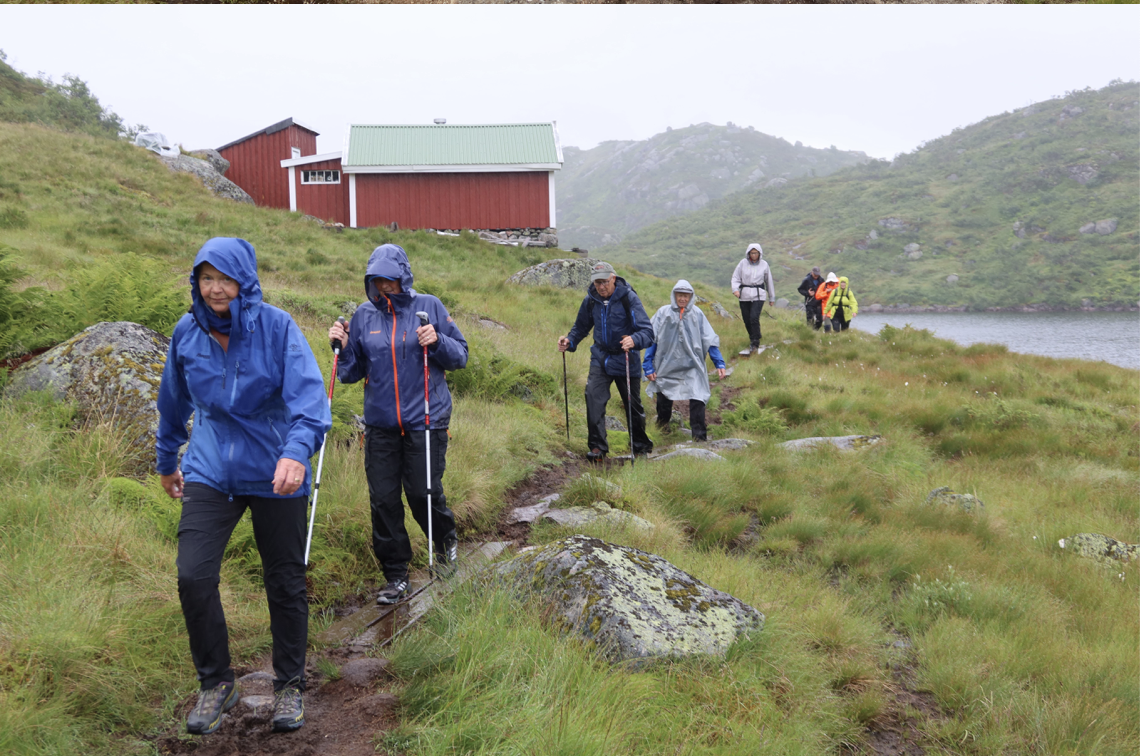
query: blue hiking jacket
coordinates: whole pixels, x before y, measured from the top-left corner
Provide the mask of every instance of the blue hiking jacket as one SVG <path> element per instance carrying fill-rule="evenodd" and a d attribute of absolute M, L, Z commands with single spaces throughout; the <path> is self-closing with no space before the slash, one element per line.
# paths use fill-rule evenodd
<path fill-rule="evenodd" d="M 468 356 L 467 342 L 440 300 L 434 296 L 415 292 L 412 287 L 414 279 L 405 250 L 395 244 L 385 244 L 376 248 L 370 257 L 365 278 L 366 301 L 358 307 L 349 324 L 348 344 L 340 352 L 337 377 L 346 384 L 365 379 L 364 417 L 367 425 L 404 431 L 425 430 L 423 348 L 419 345 L 416 329 L 421 326 L 416 311 L 426 311 L 439 339 L 428 348 L 430 425 L 432 429 L 447 429 L 452 411 L 452 400 L 445 378 L 445 371 L 465 368 Z M 373 284 L 374 277 L 399 279 L 403 292 L 399 294 L 382 295 Z"/>
<path fill-rule="evenodd" d="M 626 369 L 625 354 L 620 345 L 621 339 L 628 334 L 633 338 L 635 348 L 629 351 L 630 376 L 641 377 L 641 359 L 639 350 L 650 346 L 654 341 L 652 325 L 638 296 L 622 277 L 617 277 L 614 294 L 606 301 L 598 295 L 595 286 L 591 284 L 581 305 L 574 325 L 567 336 L 570 343 L 567 351 L 574 352 L 581 341 L 593 330 L 594 342 L 591 348 L 591 361 L 602 369 L 607 375 L 624 378 Z"/>
<path fill-rule="evenodd" d="M 194 260 L 194 271 L 205 261 L 240 284 L 239 294 L 230 304 L 232 323 L 227 351 L 210 333 L 195 271 L 191 273 L 192 308 L 175 326 L 156 403 L 161 417 L 156 436 L 157 472 L 171 475 L 178 467 L 178 450 L 187 440 L 186 422 L 194 414 L 193 434 L 181 464 L 184 481 L 202 483 L 227 494 L 274 497 L 272 481 L 279 458 L 290 458 L 306 465 L 304 485 L 290 497 L 308 495 L 311 482 L 310 458 L 317 452 L 332 422 L 320 369 L 304 335 L 287 312 L 263 303 L 254 249 L 245 239 L 213 238 L 202 247 Z"/>

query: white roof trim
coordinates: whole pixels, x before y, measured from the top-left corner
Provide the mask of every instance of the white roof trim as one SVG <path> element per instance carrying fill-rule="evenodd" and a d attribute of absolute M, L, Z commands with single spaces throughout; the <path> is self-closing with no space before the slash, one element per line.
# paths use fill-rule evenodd
<path fill-rule="evenodd" d="M 341 158 L 342 152 L 334 152 L 289 159 L 280 160 L 281 167 L 285 168 L 332 160 L 337 160 Z"/>
<path fill-rule="evenodd" d="M 551 126 L 553 131 L 553 135 L 555 143 L 557 160 L 560 164 L 564 162 L 562 147 L 560 141 L 560 137 L 557 126 L 557 120 L 551 122 Z"/>
<path fill-rule="evenodd" d="M 294 118 L 290 120 L 292 120 L 293 125 L 299 126 L 319 135 L 320 133 L 318 130 L 307 124 L 301 122 Z"/>
<path fill-rule="evenodd" d="M 540 163 L 538 164 L 495 164 L 473 165 L 464 164 L 456 165 L 403 165 L 381 166 L 354 166 L 342 165 L 341 170 L 345 173 L 356 173 L 360 174 L 375 173 L 454 173 L 523 172 L 552 171 L 561 169 L 561 163 Z M 293 161 L 282 161 L 282 165 Z"/>

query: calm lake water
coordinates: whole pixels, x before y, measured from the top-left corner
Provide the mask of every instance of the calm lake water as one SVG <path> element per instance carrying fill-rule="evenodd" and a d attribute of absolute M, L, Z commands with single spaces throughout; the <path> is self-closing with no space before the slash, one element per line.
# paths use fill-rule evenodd
<path fill-rule="evenodd" d="M 1075 358 L 1106 362 L 1132 369 L 1140 369 L 1140 312 L 977 313 L 929 313 L 889 314 L 861 312 L 852 323 L 853 328 L 877 334 L 885 324 L 900 328 L 908 324 L 914 328 L 929 330 L 937 336 L 964 345 L 979 343 L 996 343 L 1006 345 L 1010 351 L 1061 358 Z"/>

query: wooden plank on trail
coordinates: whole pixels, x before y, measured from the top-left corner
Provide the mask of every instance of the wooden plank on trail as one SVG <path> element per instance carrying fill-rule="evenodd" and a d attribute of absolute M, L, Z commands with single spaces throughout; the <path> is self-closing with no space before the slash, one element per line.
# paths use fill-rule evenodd
<path fill-rule="evenodd" d="M 430 580 L 426 569 L 416 570 L 409 575 L 409 597 L 397 605 L 380 605 L 370 602 L 352 614 L 336 620 L 330 627 L 313 637 L 320 644 L 366 648 L 389 641 L 425 614 L 434 603 L 435 597 L 450 589 L 452 584 L 466 580 L 480 568 L 503 552 L 512 542 L 484 542 L 470 546 L 461 545 L 458 569 L 455 576 L 445 579 Z"/>

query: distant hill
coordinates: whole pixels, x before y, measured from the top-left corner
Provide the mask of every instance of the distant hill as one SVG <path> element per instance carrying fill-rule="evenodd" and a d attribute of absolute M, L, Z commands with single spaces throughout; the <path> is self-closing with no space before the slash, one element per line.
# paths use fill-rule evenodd
<path fill-rule="evenodd" d="M 84 81 L 73 75 L 65 75 L 59 84 L 27 76 L 7 65 L 5 54 L 0 49 L 0 121 L 20 123 L 30 122 L 93 135 L 114 137 L 124 132 L 135 133 L 140 130 L 145 130 L 146 126 L 136 126 L 132 130 L 125 127 L 120 117 L 101 105 Z"/>
<path fill-rule="evenodd" d="M 998 308 L 1134 308 L 1140 298 L 1140 85 L 1117 81 L 1100 90 L 1084 90 L 992 117 L 929 142 L 891 162 L 877 160 L 820 178 L 809 178 L 770 188 L 752 187 L 696 212 L 662 221 L 630 235 L 604 256 L 664 277 L 684 277 L 724 286 L 748 242 L 760 241 L 773 268 L 778 295 L 797 301 L 795 288 L 813 264 L 848 275 L 861 304 Z"/>
<path fill-rule="evenodd" d="M 610 141 L 588 150 L 565 147 L 563 169 L 556 175 L 558 228 L 561 248 L 582 247 L 590 249 L 616 243 L 630 233 L 657 221 L 703 208 L 711 202 L 747 188 L 775 185 L 795 177 L 828 175 L 841 168 L 868 161 L 865 153 L 811 148 L 729 123 L 726 127 L 703 123 L 684 128 L 672 129 L 643 141 Z"/>

